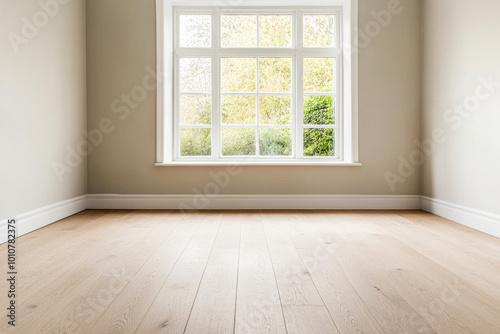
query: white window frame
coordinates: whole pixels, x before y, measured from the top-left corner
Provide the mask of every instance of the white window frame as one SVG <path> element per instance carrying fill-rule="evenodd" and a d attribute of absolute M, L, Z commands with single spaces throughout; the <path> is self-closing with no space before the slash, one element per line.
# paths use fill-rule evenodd
<path fill-rule="evenodd" d="M 160 85 L 157 96 L 157 166 L 184 165 L 226 165 L 230 164 L 253 165 L 306 165 L 359 166 L 358 158 L 357 109 L 357 53 L 351 42 L 356 37 L 357 17 L 357 0 L 297 0 L 287 1 L 287 6 L 276 6 L 280 0 L 243 0 L 236 6 L 230 1 L 224 4 L 205 0 L 157 0 L 157 68 Z M 302 106 L 293 112 L 294 136 L 299 136 L 298 140 L 292 138 L 294 157 L 225 157 L 221 154 L 219 117 L 220 96 L 219 83 L 213 77 L 212 98 L 217 109 L 212 110 L 212 129 L 214 141 L 212 147 L 212 156 L 204 157 L 179 157 L 177 136 L 174 135 L 174 127 L 179 131 L 176 101 L 178 95 L 176 91 L 175 79 L 178 74 L 174 64 L 178 61 L 177 57 L 204 56 L 212 56 L 212 72 L 219 71 L 220 57 L 259 57 L 267 57 L 280 56 L 292 59 L 294 68 L 292 96 L 294 108 L 303 105 L 303 94 L 298 94 L 295 85 L 301 85 L 303 80 L 296 80 L 302 77 L 303 62 L 295 61 L 298 59 L 320 57 L 335 57 L 337 66 L 336 72 L 337 90 L 336 94 L 324 94 L 336 96 L 336 123 L 335 157 L 304 157 L 302 149 L 296 150 L 295 145 L 302 145 L 303 135 Z M 217 19 L 220 12 L 261 14 L 274 13 L 292 13 L 297 20 L 294 25 L 298 33 L 292 32 L 293 48 L 266 48 L 263 55 L 263 49 L 250 48 L 238 49 L 218 49 L 220 23 Z M 341 51 L 338 55 L 331 49 L 302 48 L 297 42 L 302 36 L 302 14 L 326 14 L 336 14 L 337 45 L 342 45 Z M 201 49 L 177 48 L 178 42 L 174 29 L 178 16 L 187 13 L 201 14 L 208 13 L 213 15 L 212 43 L 214 48 Z"/>

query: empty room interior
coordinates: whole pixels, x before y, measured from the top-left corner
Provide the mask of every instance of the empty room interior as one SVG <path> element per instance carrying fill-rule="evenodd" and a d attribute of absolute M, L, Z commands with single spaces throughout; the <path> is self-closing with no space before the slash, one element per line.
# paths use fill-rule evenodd
<path fill-rule="evenodd" d="M 500 24 L 500 1 L 491 0 L 0 0 L 0 248 L 2 268 L 0 288 L 0 333 L 178 334 L 500 334 Z"/>

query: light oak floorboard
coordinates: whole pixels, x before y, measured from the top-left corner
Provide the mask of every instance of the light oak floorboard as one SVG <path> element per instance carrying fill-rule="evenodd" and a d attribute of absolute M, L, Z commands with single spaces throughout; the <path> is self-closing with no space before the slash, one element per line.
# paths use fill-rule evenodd
<path fill-rule="evenodd" d="M 500 326 L 500 240 L 434 215 L 420 211 L 213 211 L 190 212 L 142 210 L 89 210 L 18 238 L 17 327 L 7 326 L 6 311 L 0 315 L 0 333 L 137 334 L 174 333 L 205 334 L 362 334 L 498 334 Z M 7 280 L 1 280 L 0 285 L 3 303 L 8 289 Z M 6 244 L 1 244 L 0 256 L 6 257 Z"/>
<path fill-rule="evenodd" d="M 234 322 L 238 273 L 239 252 L 240 240 L 240 229 L 241 215 L 237 214 L 228 213 L 223 216 L 221 225 L 198 291 L 186 328 L 185 333 L 194 334 L 200 333 L 213 334 L 229 334 L 234 332 Z"/>
<path fill-rule="evenodd" d="M 240 255 L 238 281 L 236 317 L 235 322 L 235 334 L 253 333 L 286 334 L 286 329 L 280 299 L 273 268 L 267 245 L 267 241 L 262 223 L 261 217 L 259 213 L 243 214 L 241 229 Z"/>
<path fill-rule="evenodd" d="M 199 286 L 207 265 L 220 225 L 222 218 L 222 214 L 214 213 L 207 213 L 204 220 L 200 223 L 200 227 L 191 240 L 167 278 L 158 292 L 156 297 L 146 313 L 136 331 L 136 333 L 146 333 L 150 334 L 163 333 L 183 333 L 184 331 L 198 291 Z"/>

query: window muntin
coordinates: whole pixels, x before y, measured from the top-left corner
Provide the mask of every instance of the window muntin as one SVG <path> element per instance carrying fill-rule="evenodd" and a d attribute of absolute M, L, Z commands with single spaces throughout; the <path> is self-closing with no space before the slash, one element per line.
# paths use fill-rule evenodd
<path fill-rule="evenodd" d="M 277 159 L 309 161 L 314 159 L 342 160 L 341 60 L 340 37 L 340 10 L 336 8 L 307 9 L 303 8 L 258 9 L 252 8 L 230 9 L 210 9 L 176 8 L 174 60 L 175 77 L 174 110 L 174 160 L 180 161 L 199 160 L 249 160 L 253 161 Z M 193 31 L 182 31 L 181 24 L 183 20 L 191 23 Z M 182 38 L 200 38 L 201 41 L 183 41 Z M 211 33 L 210 38 L 206 40 L 207 32 Z M 209 29 L 206 22 L 212 24 Z M 277 26 L 281 29 L 271 29 Z"/>

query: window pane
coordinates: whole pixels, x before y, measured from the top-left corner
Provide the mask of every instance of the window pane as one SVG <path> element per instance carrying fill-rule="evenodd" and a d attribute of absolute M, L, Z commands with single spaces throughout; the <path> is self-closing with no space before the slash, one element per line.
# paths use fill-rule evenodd
<path fill-rule="evenodd" d="M 181 93 L 192 92 L 200 92 L 207 93 L 211 92 L 211 58 L 180 58 L 180 87 Z"/>
<path fill-rule="evenodd" d="M 304 47 L 335 47 L 335 15 L 304 15 Z"/>
<path fill-rule="evenodd" d="M 222 92 L 256 92 L 256 58 L 222 58 Z"/>
<path fill-rule="evenodd" d="M 264 156 L 292 156 L 292 138 L 291 129 L 285 128 L 267 128 L 260 130 L 260 136 L 259 140 L 260 154 Z"/>
<path fill-rule="evenodd" d="M 221 25 L 222 39 L 221 43 L 222 47 L 229 47 L 233 48 L 238 47 L 257 47 L 257 15 L 221 15 Z"/>
<path fill-rule="evenodd" d="M 181 156 L 211 156 L 211 129 L 199 128 L 182 128 L 181 131 Z"/>
<path fill-rule="evenodd" d="M 287 15 L 261 15 L 259 18 L 259 47 L 292 47 L 292 17 Z"/>
<path fill-rule="evenodd" d="M 222 96 L 222 124 L 256 124 L 256 96 Z"/>
<path fill-rule="evenodd" d="M 334 129 L 304 129 L 304 156 L 335 156 L 335 146 Z"/>
<path fill-rule="evenodd" d="M 255 129 L 239 128 L 222 128 L 222 154 L 225 156 L 233 156 L 252 155 L 256 155 L 256 138 Z"/>
<path fill-rule="evenodd" d="M 179 40 L 180 47 L 190 47 L 207 48 L 211 47 L 211 15 L 180 15 L 180 42 Z"/>
<path fill-rule="evenodd" d="M 329 125 L 334 124 L 335 118 L 335 112 L 334 114 L 335 106 L 335 99 L 331 96 L 304 96 L 304 124 L 323 125 Z"/>
<path fill-rule="evenodd" d="M 287 124 L 291 124 L 292 120 L 292 109 L 291 104 L 292 100 L 291 96 L 259 96 L 259 114 L 260 124 L 279 125 Z"/>
<path fill-rule="evenodd" d="M 291 92 L 292 84 L 292 60 L 289 58 L 259 58 L 259 88 L 261 92 Z"/>
<path fill-rule="evenodd" d="M 335 58 L 304 58 L 304 91 L 313 93 L 316 92 L 335 92 Z"/>
<path fill-rule="evenodd" d="M 186 125 L 211 125 L 211 96 L 181 96 L 180 100 L 180 104 L 181 124 Z"/>

